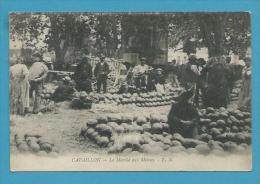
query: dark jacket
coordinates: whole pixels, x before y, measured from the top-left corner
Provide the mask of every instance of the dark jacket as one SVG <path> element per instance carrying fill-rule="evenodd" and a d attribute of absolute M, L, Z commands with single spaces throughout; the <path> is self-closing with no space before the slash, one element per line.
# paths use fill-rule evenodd
<path fill-rule="evenodd" d="M 179 102 L 177 103 L 172 105 L 172 107 L 168 116 L 168 122 L 170 129 L 172 133 L 179 133 L 184 137 L 193 137 L 194 133 L 194 129 L 196 129 L 198 125 L 197 124 L 199 120 L 199 115 L 197 110 L 196 107 L 189 103 L 185 103 Z M 181 122 L 182 120 L 187 121 L 191 121 L 194 123 L 191 125 L 187 126 L 183 123 Z"/>
<path fill-rule="evenodd" d="M 85 81 L 86 80 L 91 79 L 92 77 L 92 69 L 91 65 L 87 62 L 83 62 L 79 63 L 76 69 L 74 77 L 75 77 L 75 79 L 76 83 Z"/>
<path fill-rule="evenodd" d="M 105 62 L 104 61 L 103 70 L 101 68 L 101 64 L 100 62 L 98 63 L 97 64 L 95 68 L 94 73 L 95 77 L 99 78 L 100 77 L 107 77 L 107 76 L 109 73 L 109 65 Z"/>

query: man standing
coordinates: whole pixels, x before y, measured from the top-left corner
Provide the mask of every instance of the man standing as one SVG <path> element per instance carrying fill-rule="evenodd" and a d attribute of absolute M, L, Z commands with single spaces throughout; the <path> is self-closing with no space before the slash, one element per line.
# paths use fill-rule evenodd
<path fill-rule="evenodd" d="M 197 86 L 200 75 L 200 71 L 196 56 L 192 55 L 189 57 L 189 61 L 186 65 L 184 69 L 184 71 L 181 77 L 182 77 L 182 82 L 185 89 L 190 89 L 191 87 L 194 91 L 193 103 L 197 105 L 198 105 L 198 98 L 199 92 Z"/>
<path fill-rule="evenodd" d="M 146 58 L 144 57 L 143 56 L 140 60 L 140 65 L 136 65 L 133 69 L 133 74 L 135 82 L 136 88 L 139 89 L 145 88 L 146 86 L 147 75 L 146 74 L 149 69 L 149 66 L 145 64 L 146 62 Z"/>
<path fill-rule="evenodd" d="M 92 78 L 92 68 L 88 61 L 88 58 L 85 56 L 84 56 L 79 64 L 78 64 L 75 72 L 75 76 L 76 88 L 78 91 L 86 91 L 88 93 L 92 92 L 91 80 Z"/>
<path fill-rule="evenodd" d="M 33 109 L 33 113 L 38 113 L 40 110 L 41 98 L 40 94 L 43 88 L 44 80 L 47 77 L 48 73 L 48 68 L 44 63 L 44 61 L 42 55 L 39 53 L 37 52 L 32 55 L 32 59 L 34 62 L 29 70 L 29 77 L 31 89 L 30 88 L 31 94 L 35 91 L 35 95 Z"/>
<path fill-rule="evenodd" d="M 197 110 L 195 106 L 190 103 L 189 104 L 189 100 L 193 95 L 193 89 L 188 90 L 190 91 L 186 91 L 181 94 L 178 98 L 178 102 L 177 103 L 172 105 L 170 112 L 168 116 L 168 122 L 170 129 L 171 133 L 177 133 L 181 134 L 184 138 L 195 138 L 198 134 L 198 127 L 199 115 Z"/>
<path fill-rule="evenodd" d="M 98 63 L 97 64 L 94 71 L 94 74 L 97 80 L 97 92 L 100 93 L 101 86 L 103 86 L 103 93 L 106 93 L 107 85 L 107 79 L 109 72 L 109 66 L 107 62 L 105 62 L 105 57 L 106 56 L 102 55 L 100 57 L 100 62 Z"/>

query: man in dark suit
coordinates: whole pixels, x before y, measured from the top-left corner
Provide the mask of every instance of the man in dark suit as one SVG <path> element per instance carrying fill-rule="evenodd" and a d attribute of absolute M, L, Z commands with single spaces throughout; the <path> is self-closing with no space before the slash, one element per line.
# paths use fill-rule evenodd
<path fill-rule="evenodd" d="M 88 58 L 85 56 L 83 56 L 81 61 L 78 65 L 75 72 L 75 76 L 76 88 L 78 91 L 86 91 L 87 93 L 92 92 L 91 79 L 92 81 L 92 68 L 88 61 Z"/>
<path fill-rule="evenodd" d="M 171 133 L 177 133 L 181 134 L 184 138 L 196 138 L 198 134 L 198 129 L 199 115 L 198 111 L 194 105 L 189 102 L 189 100 L 193 95 L 193 89 L 189 89 L 189 90 L 182 93 L 178 98 L 178 102 L 172 105 L 171 109 L 168 116 L 168 122 L 170 129 Z"/>
<path fill-rule="evenodd" d="M 107 79 L 109 72 L 109 66 L 107 62 L 105 62 L 105 57 L 106 56 L 102 55 L 100 57 L 100 62 L 98 63 L 97 64 L 94 71 L 94 74 L 97 80 L 97 92 L 100 93 L 101 86 L 103 86 L 103 93 L 106 93 L 107 87 Z"/>

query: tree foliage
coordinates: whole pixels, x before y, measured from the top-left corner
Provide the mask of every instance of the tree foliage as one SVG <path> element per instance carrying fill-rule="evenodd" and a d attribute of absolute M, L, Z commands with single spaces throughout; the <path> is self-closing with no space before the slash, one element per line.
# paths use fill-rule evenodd
<path fill-rule="evenodd" d="M 111 14 L 69 13 L 15 13 L 10 15 L 10 40 L 20 40 L 24 47 L 28 47 L 33 49 L 54 50 L 56 55 L 56 69 L 62 69 L 64 58 L 69 48 L 73 48 L 76 51 L 82 50 L 86 53 L 97 54 L 100 52 L 104 53 L 109 57 L 119 57 L 119 52 L 124 44 L 127 50 L 128 42 L 136 42 L 136 48 L 130 48 L 143 53 L 148 52 L 144 49 L 151 47 L 155 48 L 151 53 L 158 54 L 156 48 L 159 51 L 157 41 L 151 43 L 147 41 L 152 34 L 156 41 L 158 36 L 157 32 L 168 33 L 168 45 L 173 48 L 182 43 L 184 52 L 191 53 L 195 52 L 196 48 L 207 47 L 209 52 L 209 56 L 216 56 L 230 53 L 231 52 L 244 56 L 247 48 L 251 43 L 251 34 L 250 13 L 178 13 L 156 14 Z"/>
<path fill-rule="evenodd" d="M 231 51 L 242 56 L 245 54 L 247 47 L 249 47 L 251 43 L 251 33 L 250 14 L 245 12 L 246 13 L 184 13 L 176 14 L 173 18 L 169 19 L 169 42 L 170 42 L 169 46 L 172 47 L 176 46 L 181 40 L 183 43 L 185 52 L 190 53 L 194 52 L 194 48 L 207 47 L 209 52 L 209 56 L 217 56 L 225 54 L 229 54 Z M 193 40 L 191 43 L 191 39 Z"/>

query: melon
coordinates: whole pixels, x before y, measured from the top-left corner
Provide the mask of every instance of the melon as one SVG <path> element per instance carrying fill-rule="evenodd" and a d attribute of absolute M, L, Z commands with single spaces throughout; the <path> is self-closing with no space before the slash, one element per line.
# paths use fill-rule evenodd
<path fill-rule="evenodd" d="M 146 123 L 147 121 L 146 117 L 142 116 L 140 116 L 135 119 L 137 120 L 135 120 L 138 125 L 142 125 Z"/>
<path fill-rule="evenodd" d="M 231 152 L 234 152 L 236 149 L 237 145 L 234 143 L 230 141 L 226 141 L 228 142 L 225 142 L 223 146 L 224 150 Z"/>
<path fill-rule="evenodd" d="M 43 150 L 47 152 L 48 153 L 52 151 L 52 145 L 49 143 L 42 143 L 44 144 L 40 144 L 41 151 L 42 150 Z"/>
<path fill-rule="evenodd" d="M 233 125 L 238 125 L 240 123 L 238 119 L 237 120 L 234 116 L 230 115 L 232 116 L 229 116 L 230 121 L 231 120 Z"/>
<path fill-rule="evenodd" d="M 151 127 L 152 132 L 157 133 L 161 133 L 163 128 L 162 124 L 160 123 L 156 123 L 152 124 L 152 129 Z"/>
<path fill-rule="evenodd" d="M 181 142 L 184 140 L 182 139 L 184 139 L 182 135 L 178 133 L 174 133 L 173 136 L 173 140 L 177 140 Z"/>
<path fill-rule="evenodd" d="M 132 151 L 132 148 L 127 148 L 123 150 L 122 153 L 128 154 L 132 153 L 133 149 Z"/>
<path fill-rule="evenodd" d="M 122 116 L 121 117 L 121 121 L 122 123 L 126 123 L 131 124 L 133 120 L 133 117 L 128 115 L 124 115 Z"/>
<path fill-rule="evenodd" d="M 144 131 L 150 131 L 151 129 L 151 124 L 150 123 L 146 123 L 142 125 Z"/>
<path fill-rule="evenodd" d="M 22 152 L 26 152 L 30 149 L 29 148 L 28 146 L 25 142 L 18 145 L 18 150 Z"/>
<path fill-rule="evenodd" d="M 220 114 L 219 112 L 219 117 L 225 119 L 229 118 L 228 117 L 228 113 L 226 112 L 221 112 Z"/>
<path fill-rule="evenodd" d="M 102 147 L 106 147 L 108 145 L 109 141 L 108 137 L 104 136 L 98 136 L 96 139 L 97 144 Z"/>
<path fill-rule="evenodd" d="M 87 136 L 91 136 L 95 131 L 96 130 L 92 128 L 88 128 L 86 131 L 86 134 Z"/>
<path fill-rule="evenodd" d="M 198 136 L 200 137 L 198 139 L 202 141 L 207 142 L 211 140 L 212 140 L 212 136 L 206 133 L 204 133 Z"/>
<path fill-rule="evenodd" d="M 212 107 L 207 107 L 206 112 L 209 113 L 214 113 L 215 111 L 216 110 Z"/>
<path fill-rule="evenodd" d="M 89 119 L 86 123 L 87 128 L 88 127 L 92 127 L 97 125 L 98 123 L 99 122 L 95 119 Z"/>
<path fill-rule="evenodd" d="M 161 123 L 163 131 L 164 130 L 165 131 L 169 131 L 169 124 L 167 123 Z"/>
<path fill-rule="evenodd" d="M 121 116 L 119 115 L 109 115 L 108 117 L 108 121 L 112 122 L 121 123 Z"/>
<path fill-rule="evenodd" d="M 231 127 L 231 131 L 234 132 L 238 132 L 239 131 L 238 127 L 234 125 L 234 126 Z"/>
<path fill-rule="evenodd" d="M 157 115 L 151 114 L 150 117 L 150 122 L 152 123 L 156 123 L 160 122 L 161 119 L 159 115 Z"/>
<path fill-rule="evenodd" d="M 111 136 L 113 132 L 112 128 L 109 126 L 105 124 L 99 124 L 96 126 L 96 130 L 102 135 L 111 137 Z"/>
<path fill-rule="evenodd" d="M 36 141 L 35 143 L 30 144 L 30 149 L 34 152 L 39 152 L 40 151 L 40 147 L 38 143 L 37 145 Z"/>
<path fill-rule="evenodd" d="M 87 129 L 88 128 L 84 126 L 83 128 L 82 126 L 79 136 L 85 136 Z"/>
<path fill-rule="evenodd" d="M 194 147 L 195 147 L 200 144 L 204 144 L 204 142 L 194 139 L 190 138 L 184 138 L 181 143 L 182 143 L 183 146 L 187 148 Z"/>
<path fill-rule="evenodd" d="M 218 130 L 220 129 L 215 128 L 211 128 L 211 130 L 210 131 L 213 136 L 216 137 L 216 136 L 221 134 L 222 133 Z"/>
<path fill-rule="evenodd" d="M 201 154 L 205 155 L 209 154 L 211 150 L 209 146 L 206 144 L 200 144 L 195 147 L 195 149 Z"/>
<path fill-rule="evenodd" d="M 221 120 L 217 120 L 216 123 L 218 127 L 225 127 L 225 123 L 226 124 L 224 120 L 220 119 Z"/>
<path fill-rule="evenodd" d="M 212 122 L 209 124 L 209 128 L 210 126 L 212 128 L 217 126 L 217 123 L 216 122 Z"/>
<path fill-rule="evenodd" d="M 98 118 L 96 119 L 98 123 L 101 123 L 106 124 L 108 121 L 108 117 L 106 116 L 98 116 L 100 117 L 96 117 Z"/>

